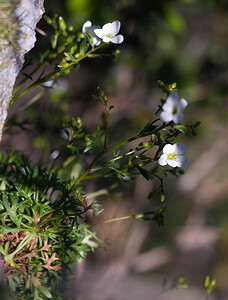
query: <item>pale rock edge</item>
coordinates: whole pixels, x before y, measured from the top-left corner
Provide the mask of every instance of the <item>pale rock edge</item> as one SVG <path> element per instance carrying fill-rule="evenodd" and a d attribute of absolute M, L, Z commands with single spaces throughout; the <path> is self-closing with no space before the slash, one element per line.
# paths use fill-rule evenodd
<path fill-rule="evenodd" d="M 7 111 L 10 97 L 11 97 L 14 84 L 17 76 L 23 65 L 24 61 L 24 55 L 33 48 L 36 40 L 36 36 L 35 31 L 36 25 L 39 21 L 44 13 L 43 0 L 20 0 L 14 12 L 14 16 L 18 22 L 18 28 L 16 40 L 16 43 L 18 47 L 15 52 L 15 48 L 6 41 L 4 40 L 0 40 L 1 47 L 0 56 L 0 142 L 2 137 L 2 131 L 5 120 L 7 116 Z"/>

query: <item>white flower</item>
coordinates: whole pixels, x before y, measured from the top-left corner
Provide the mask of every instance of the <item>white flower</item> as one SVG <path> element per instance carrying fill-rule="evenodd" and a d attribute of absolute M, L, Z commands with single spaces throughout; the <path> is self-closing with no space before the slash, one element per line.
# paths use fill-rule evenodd
<path fill-rule="evenodd" d="M 163 149 L 163 153 L 159 159 L 158 162 L 161 166 L 167 165 L 167 164 L 171 166 L 172 167 L 177 167 L 184 168 L 186 165 L 188 161 L 186 157 L 182 155 L 185 149 L 185 147 L 183 143 L 175 143 L 174 145 L 170 144 L 166 144 Z"/>
<path fill-rule="evenodd" d="M 101 41 L 101 39 L 95 34 L 94 30 L 97 29 L 101 29 L 101 27 L 97 25 L 92 26 L 92 25 L 91 21 L 87 21 L 83 24 L 82 31 L 85 34 L 90 34 L 92 36 L 93 40 L 94 47 L 95 46 L 96 46 L 100 45 Z"/>
<path fill-rule="evenodd" d="M 172 92 L 167 98 L 165 103 L 163 104 L 162 109 L 163 110 L 160 115 L 161 119 L 165 122 L 169 122 L 172 121 L 176 124 L 182 123 L 183 119 L 183 112 L 182 114 L 183 109 L 187 106 L 188 103 L 184 98 L 178 99 L 178 95 L 176 92 Z"/>
<path fill-rule="evenodd" d="M 103 40 L 103 42 L 107 43 L 111 42 L 117 44 L 118 44 L 122 43 L 124 39 L 122 35 L 118 34 L 121 25 L 120 21 L 113 21 L 115 22 L 105 24 L 102 28 L 103 29 L 95 29 L 94 31 L 97 36 Z"/>

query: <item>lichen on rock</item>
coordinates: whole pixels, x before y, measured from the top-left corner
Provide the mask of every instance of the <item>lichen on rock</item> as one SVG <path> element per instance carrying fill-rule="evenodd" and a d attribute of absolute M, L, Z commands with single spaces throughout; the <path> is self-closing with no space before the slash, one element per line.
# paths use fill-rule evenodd
<path fill-rule="evenodd" d="M 14 84 L 17 76 L 23 65 L 24 61 L 24 55 L 33 48 L 36 40 L 36 35 L 35 31 L 36 25 L 39 21 L 44 13 L 43 0 L 12 0 L 7 3 L 0 3 L 0 19 L 1 23 L 0 34 L 0 141 L 2 134 L 2 129 L 6 118 L 10 97 L 11 99 Z"/>

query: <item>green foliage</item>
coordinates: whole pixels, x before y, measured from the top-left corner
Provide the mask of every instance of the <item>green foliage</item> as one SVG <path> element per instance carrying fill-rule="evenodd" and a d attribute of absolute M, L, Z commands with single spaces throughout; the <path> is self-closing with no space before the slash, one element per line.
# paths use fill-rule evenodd
<path fill-rule="evenodd" d="M 212 293 L 211 292 L 216 288 L 216 281 L 215 279 L 211 280 L 209 276 L 206 276 L 205 280 L 204 281 L 204 286 L 206 289 L 208 295 Z"/>
<path fill-rule="evenodd" d="M 28 161 L 14 152 L 10 151 L 6 157 L 1 154 L 0 160 L 1 172 L 5 176 L 1 176 L 0 209 L 0 232 L 1 236 L 0 251 L 4 257 L 6 270 L 9 280 L 9 287 L 13 292 L 16 299 L 24 299 L 24 289 L 26 285 L 27 294 L 31 294 L 25 299 L 44 299 L 52 297 L 52 293 L 56 290 L 57 295 L 61 292 L 57 286 L 59 278 L 71 268 L 76 260 L 81 260 L 84 253 L 97 247 L 99 241 L 94 233 L 91 233 L 89 229 L 85 228 L 82 216 L 84 212 L 90 209 L 97 215 L 101 212 L 99 205 L 94 203 L 87 207 L 84 202 L 84 198 L 77 189 L 72 195 L 67 196 L 70 185 L 69 181 L 61 182 L 58 178 L 57 173 L 51 172 L 38 166 L 32 167 Z M 64 197 L 64 202 L 61 207 L 56 208 L 56 202 L 60 197 Z"/>
<path fill-rule="evenodd" d="M 120 220 L 133 219 L 147 221 L 153 221 L 160 226 L 164 226 L 164 217 L 166 209 L 164 205 L 165 198 L 164 179 L 168 174 L 178 176 L 184 172 L 179 168 L 159 168 L 157 162 L 165 145 L 174 141 L 176 137 L 182 134 L 189 136 L 195 134 L 198 123 L 194 125 L 177 125 L 172 122 L 167 123 L 161 122 L 158 115 L 165 100 L 161 99 L 158 109 L 145 126 L 138 133 L 115 144 L 111 138 L 110 129 L 111 110 L 115 107 L 109 105 L 108 97 L 101 88 L 97 87 L 97 95 L 92 97 L 103 106 L 104 112 L 103 122 L 97 125 L 95 131 L 88 129 L 79 116 L 72 116 L 61 102 L 61 97 L 67 97 L 67 93 L 52 94 L 52 90 L 57 90 L 56 84 L 74 68 L 78 70 L 80 61 L 97 57 L 103 57 L 101 53 L 94 56 L 94 52 L 107 45 L 103 42 L 96 48 L 91 41 L 91 37 L 74 31 L 73 27 L 67 25 L 63 18 L 56 15 L 52 18 L 45 17 L 47 24 L 51 26 L 54 32 L 50 39 L 50 47 L 40 55 L 39 65 L 29 74 L 23 72 L 23 79 L 16 88 L 11 100 L 11 104 L 39 85 L 43 90 L 22 107 L 19 112 L 27 113 L 30 118 L 36 114 L 36 108 L 32 111 L 31 106 L 40 99 L 45 92 L 50 93 L 51 103 L 51 112 L 46 115 L 44 111 L 38 120 L 45 129 L 43 134 L 33 139 L 33 147 L 43 149 L 48 162 L 34 165 L 25 157 L 14 151 L 8 151 L 6 155 L 0 154 L 0 252 L 4 256 L 5 266 L 5 272 L 10 290 L 16 299 L 62 299 L 61 279 L 68 276 L 75 262 L 82 260 L 88 251 L 93 251 L 97 246 L 105 247 L 103 243 L 90 228 L 94 224 L 99 224 L 99 215 L 104 211 L 97 199 L 90 203 L 87 198 L 85 186 L 91 180 L 96 183 L 96 179 L 102 178 L 102 187 L 94 192 L 95 195 L 106 194 L 114 194 L 114 189 L 122 185 L 126 185 L 138 176 L 143 176 L 147 181 L 152 180 L 157 185 L 148 196 L 151 201 L 158 196 L 160 204 L 153 211 L 135 213 L 124 217 L 103 221 L 107 223 Z M 18 112 L 10 117 L 7 124 L 8 128 L 15 125 L 24 128 L 27 124 L 27 119 L 21 120 Z M 176 90 L 176 83 L 166 85 L 160 80 L 158 85 L 167 97 L 171 92 Z M 48 138 L 57 128 L 61 134 L 56 140 Z M 52 69 L 49 73 L 44 75 L 43 67 L 48 64 Z M 181 279 L 175 284 L 179 287 L 185 287 L 184 281 Z M 29 85 L 19 92 L 28 80 Z M 88 220 L 87 211 L 93 212 Z M 105 180 L 109 180 L 112 184 L 107 186 Z M 39 72 L 39 77 L 33 76 Z"/>

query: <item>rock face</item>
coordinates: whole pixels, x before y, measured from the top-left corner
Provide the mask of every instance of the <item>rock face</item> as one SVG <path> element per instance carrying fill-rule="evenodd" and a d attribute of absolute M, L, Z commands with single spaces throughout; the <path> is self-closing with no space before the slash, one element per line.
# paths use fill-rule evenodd
<path fill-rule="evenodd" d="M 35 31 L 36 25 L 41 18 L 44 12 L 43 1 L 45 0 L 15 0 L 14 9 L 10 15 L 5 9 L 5 7 L 0 5 L 0 23 L 6 22 L 10 26 L 14 26 L 15 29 L 12 28 L 13 36 L 7 38 L 5 37 L 1 37 L 0 42 L 0 140 L 1 142 L 2 130 L 7 115 L 7 111 L 10 97 L 11 97 L 13 88 L 16 78 L 24 63 L 24 55 L 33 48 L 36 40 Z M 12 20 L 10 23 L 10 17 Z"/>

